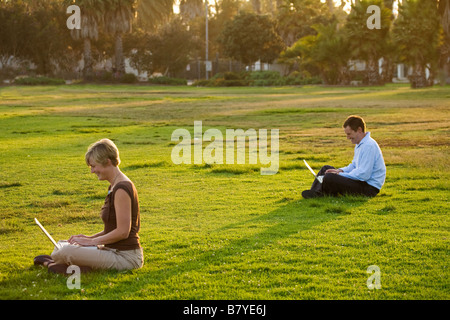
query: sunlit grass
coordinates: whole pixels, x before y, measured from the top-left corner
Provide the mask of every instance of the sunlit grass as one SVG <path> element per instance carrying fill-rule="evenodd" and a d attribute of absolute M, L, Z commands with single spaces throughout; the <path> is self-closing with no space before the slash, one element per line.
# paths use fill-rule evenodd
<path fill-rule="evenodd" d="M 448 249 L 449 131 L 450 87 L 436 87 L 425 90 L 413 90 L 401 85 L 361 88 L 317 87 L 249 88 L 217 88 L 73 85 L 53 87 L 0 87 L 0 208 L 0 298 L 5 299 L 449 299 Z M 36 216 L 57 240 L 79 233 L 92 234 L 103 228 L 99 214 L 108 185 L 95 179 L 83 161 L 88 144 L 105 137 L 115 140 L 121 152 L 121 168 L 135 183 L 139 193 L 142 217 L 141 239 L 145 252 L 145 264 L 143 269 L 125 272 L 96 272 L 82 277 L 82 290 L 68 290 L 65 278 L 48 274 L 46 270 L 32 265 L 34 256 L 52 252 L 51 245 L 32 221 Z M 260 176 L 260 165 L 203 164 L 175 165 L 171 159 L 172 147 L 171 134 L 177 127 L 193 131 L 194 120 L 202 120 L 204 130 L 216 127 L 224 133 L 227 128 L 280 129 L 280 171 L 274 176 Z M 312 184 L 311 175 L 301 163 L 304 158 L 317 170 L 324 164 L 343 166 L 351 161 L 354 147 L 346 140 L 341 127 L 345 116 L 356 113 L 364 117 L 373 136 L 382 148 L 388 171 L 386 183 L 379 195 L 372 199 L 351 197 L 304 200 L 300 193 Z M 380 266 L 382 290 L 369 290 L 366 285 L 369 265 Z"/>

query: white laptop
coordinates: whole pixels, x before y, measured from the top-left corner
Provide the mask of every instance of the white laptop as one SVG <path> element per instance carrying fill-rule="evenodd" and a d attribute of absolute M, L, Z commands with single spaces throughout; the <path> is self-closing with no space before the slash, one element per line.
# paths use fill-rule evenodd
<path fill-rule="evenodd" d="M 323 176 L 317 176 L 313 169 L 312 169 L 306 161 L 307 160 L 303 160 L 306 166 L 309 170 L 321 184 L 323 180 Z"/>
<path fill-rule="evenodd" d="M 36 218 L 34 219 L 36 223 L 48 238 L 50 240 L 57 250 L 65 246 L 69 245 L 69 243 L 67 240 L 63 240 L 56 242 L 53 238 L 41 224 Z M 101 247 L 99 246 L 83 246 L 83 248 L 89 248 L 96 249 Z"/>
<path fill-rule="evenodd" d="M 53 238 L 41 224 L 36 218 L 34 219 L 36 223 L 48 238 L 51 242 L 52 242 L 56 249 L 60 249 L 60 248 L 69 244 L 68 241 L 60 241 L 57 243 Z"/>

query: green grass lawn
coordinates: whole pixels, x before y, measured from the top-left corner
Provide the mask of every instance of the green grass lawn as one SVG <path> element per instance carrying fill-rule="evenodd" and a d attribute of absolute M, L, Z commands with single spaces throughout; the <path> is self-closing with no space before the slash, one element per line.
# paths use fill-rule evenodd
<path fill-rule="evenodd" d="M 413 90 L 404 85 L 387 85 L 383 87 L 351 87 L 215 88 L 84 85 L 35 87 L 0 87 L 0 299 L 265 299 L 450 299 L 449 246 L 449 162 L 450 86 Z M 121 153 L 121 170 L 134 181 L 139 193 L 141 208 L 141 241 L 144 248 L 145 266 L 139 270 L 124 272 L 97 272 L 81 276 L 81 289 L 68 290 L 66 277 L 48 274 L 45 268 L 32 266 L 35 255 L 52 253 L 52 246 L 32 220 L 36 216 L 56 239 L 65 239 L 76 233 L 93 234 L 103 229 L 99 214 L 109 185 L 92 176 L 83 159 L 88 145 L 104 137 L 115 140 Z M 260 175 L 260 165 L 202 164 L 172 164 L 171 152 L 176 143 L 170 140 L 174 129 L 183 128 L 193 131 L 194 120 L 202 120 L 203 128 L 232 129 L 279 129 L 279 172 L 275 175 Z M 357 197 L 302 199 L 301 191 L 310 187 L 313 178 L 302 163 L 305 158 L 316 171 L 323 165 L 346 166 L 352 159 L 354 146 L 346 139 L 341 125 L 349 114 L 361 114 L 382 149 L 387 167 L 386 183 L 378 196 L 372 199 Z M 381 289 L 369 290 L 367 267 L 377 265 L 381 272 Z"/>

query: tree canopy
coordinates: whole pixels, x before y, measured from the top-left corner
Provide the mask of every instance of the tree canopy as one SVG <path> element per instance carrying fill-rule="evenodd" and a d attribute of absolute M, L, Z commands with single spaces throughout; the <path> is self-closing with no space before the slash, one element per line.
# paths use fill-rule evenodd
<path fill-rule="evenodd" d="M 355 78 L 373 86 L 392 81 L 395 63 L 403 63 L 414 71 L 410 78 L 413 86 L 431 85 L 436 78 L 450 78 L 450 0 L 371 0 L 343 1 L 339 7 L 331 0 L 219 0 L 208 4 L 208 41 L 206 41 L 206 18 L 205 3 L 201 0 L 181 0 L 179 13 L 173 13 L 174 0 L 49 0 L 45 1 L 27 0 L 0 0 L 0 78 L 14 68 L 15 75 L 30 72 L 47 75 L 78 69 L 80 60 L 84 78 L 94 75 L 94 66 L 100 62 L 111 59 L 114 72 L 120 77 L 125 71 L 125 57 L 138 70 L 175 76 L 182 73 L 187 63 L 206 59 L 205 49 L 208 44 L 209 57 L 214 57 L 216 63 L 225 59 L 237 62 L 244 68 L 258 61 L 271 63 L 278 62 L 286 64 L 290 72 L 299 72 L 307 76 L 320 76 L 325 84 L 347 84 Z M 82 19 L 81 30 L 68 30 L 66 8 L 71 4 L 80 5 Z M 375 16 L 368 8 L 375 5 L 378 9 L 380 28 L 368 28 L 368 21 Z M 351 61 L 364 61 L 366 68 L 362 73 L 351 70 Z M 350 10 L 343 10 L 346 3 L 351 3 Z M 398 5 L 398 14 L 394 10 L 394 3 Z M 30 62 L 37 68 L 31 69 Z"/>
<path fill-rule="evenodd" d="M 241 12 L 230 21 L 226 23 L 219 42 L 222 44 L 225 56 L 238 60 L 245 64 L 251 64 L 257 61 L 266 62 L 271 62 L 275 60 L 283 49 L 284 44 L 281 38 L 276 31 L 276 24 L 269 16 L 252 13 Z"/>

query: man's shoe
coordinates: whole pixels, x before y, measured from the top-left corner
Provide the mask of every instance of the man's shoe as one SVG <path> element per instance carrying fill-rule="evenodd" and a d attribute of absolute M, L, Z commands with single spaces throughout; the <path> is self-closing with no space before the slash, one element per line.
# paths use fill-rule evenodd
<path fill-rule="evenodd" d="M 312 190 L 304 190 L 302 193 L 303 198 L 305 199 L 316 198 L 321 196 L 321 194 Z"/>

